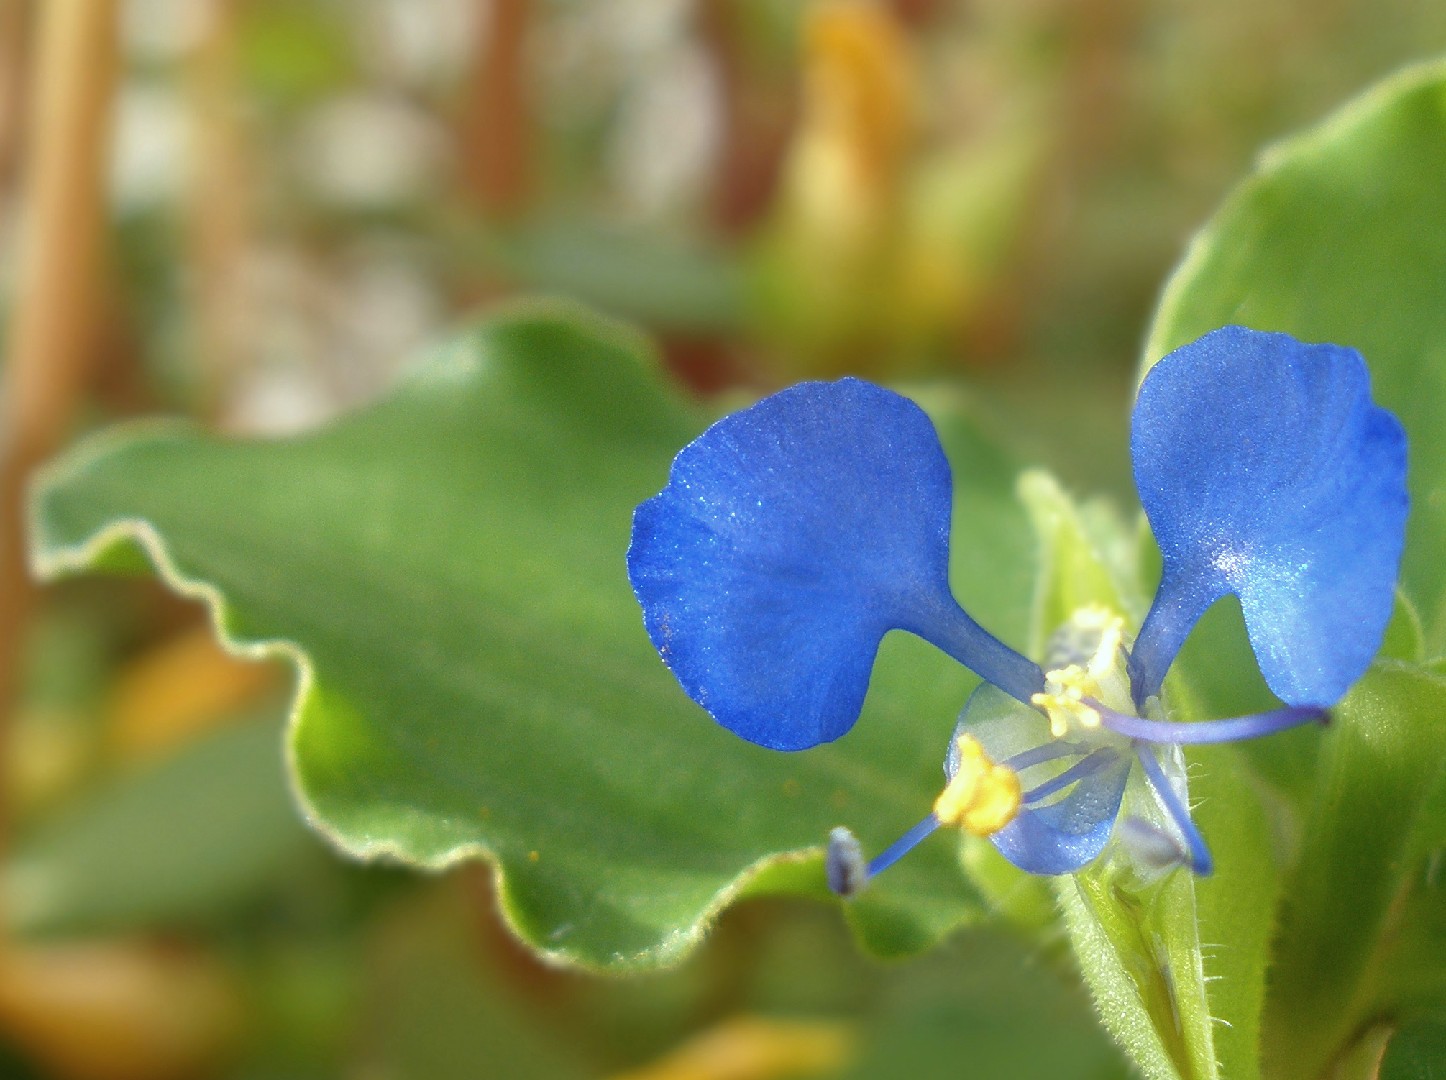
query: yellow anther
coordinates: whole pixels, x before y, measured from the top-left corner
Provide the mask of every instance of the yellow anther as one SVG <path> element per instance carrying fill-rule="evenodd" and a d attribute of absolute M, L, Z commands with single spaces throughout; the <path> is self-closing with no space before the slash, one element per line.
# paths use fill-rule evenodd
<path fill-rule="evenodd" d="M 959 763 L 956 773 L 934 804 L 933 811 L 941 824 L 959 827 L 976 836 L 989 836 L 1007 825 L 1017 815 L 1021 801 L 1021 790 L 1018 774 L 1007 766 L 995 764 L 975 737 L 961 734 L 957 741 Z"/>
<path fill-rule="evenodd" d="M 1031 703 L 1045 712 L 1049 718 L 1053 737 L 1062 739 L 1075 727 L 1091 729 L 1100 727 L 1101 717 L 1097 710 L 1084 702 L 1085 698 L 1099 699 L 1103 695 L 1098 679 L 1092 671 L 1077 664 L 1072 664 L 1045 673 L 1045 691 L 1031 696 Z"/>

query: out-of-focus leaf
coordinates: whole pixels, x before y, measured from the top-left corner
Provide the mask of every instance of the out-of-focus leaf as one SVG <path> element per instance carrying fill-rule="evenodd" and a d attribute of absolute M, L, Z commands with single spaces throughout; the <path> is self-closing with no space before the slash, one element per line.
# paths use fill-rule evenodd
<path fill-rule="evenodd" d="M 886 1080 L 897 1077 L 925 1080 L 968 1077 L 1068 1077 L 1080 1080 L 1122 1080 L 1131 1073 L 1119 1052 L 1100 1029 L 1083 994 L 1051 968 L 1037 948 L 997 932 L 973 931 L 963 934 L 947 948 L 896 972 L 886 985 L 875 1014 L 863 1022 L 858 1062 L 843 1074 L 850 1080 Z"/>
<path fill-rule="evenodd" d="M 1442 304 L 1441 283 L 1446 277 L 1446 63 L 1437 62 L 1414 67 L 1384 82 L 1313 129 L 1275 146 L 1198 236 L 1167 287 L 1146 348 L 1146 363 L 1214 328 L 1231 323 L 1290 333 L 1306 341 L 1331 341 L 1360 349 L 1370 365 L 1376 399 L 1399 415 L 1409 435 L 1412 508 L 1403 567 L 1402 587 L 1421 615 L 1429 654 L 1439 653 L 1446 642 L 1446 304 Z"/>
<path fill-rule="evenodd" d="M 21 839 L 3 871 L 7 918 L 17 932 L 30 933 L 129 928 L 209 919 L 256 898 L 313 853 L 318 846 L 298 822 L 285 786 L 279 724 L 249 719 L 196 740 L 159 764 L 137 767 L 55 813 Z"/>
<path fill-rule="evenodd" d="M 650 326 L 681 333 L 719 333 L 737 329 L 743 316 L 744 280 L 740 266 L 722 249 L 646 234 L 606 228 L 584 221 L 541 221 L 500 231 L 465 231 L 461 253 L 507 275 L 524 288 L 554 292 L 575 297 L 619 317 L 638 320 Z M 455 222 L 443 226 L 455 232 Z"/>
<path fill-rule="evenodd" d="M 358 1010 L 356 1071 L 363 1074 L 443 1080 L 471 1080 L 480 1074 L 526 1080 L 581 1080 L 596 1073 L 584 1067 L 578 1039 L 563 1038 L 548 1026 L 549 1009 L 532 1007 L 523 981 L 509 988 L 506 970 L 481 940 L 482 910 L 466 905 L 466 897 L 454 886 L 416 895 L 380 923 L 366 955 L 363 999 Z"/>
<path fill-rule="evenodd" d="M 1422 1010 L 1440 1010 L 1446 999 L 1446 841 L 1439 840 L 1439 818 L 1435 825 L 1436 845 L 1425 856 L 1414 860 L 1415 873 L 1408 877 L 1397 904 L 1390 913 L 1390 927 L 1374 965 L 1376 977 L 1373 986 L 1380 1000 L 1391 1003 L 1394 1014 L 1409 1015 Z"/>
<path fill-rule="evenodd" d="M 1439 972 L 1446 964 L 1445 940 L 1419 941 L 1426 951 L 1383 964 L 1389 942 L 1403 931 L 1396 924 L 1410 908 L 1410 889 L 1422 871 L 1415 857 L 1425 804 L 1446 766 L 1446 679 L 1398 661 L 1379 661 L 1338 707 L 1323 750 L 1315 801 L 1307 814 L 1300 858 L 1287 882 L 1281 935 L 1277 943 L 1266 1020 L 1266 1059 L 1282 1078 L 1314 1078 L 1347 1051 L 1364 1024 L 1399 1004 L 1390 990 L 1417 967 Z"/>
<path fill-rule="evenodd" d="M 1446 1063 L 1446 1015 L 1413 1021 L 1401 1028 L 1391 1039 L 1381 1062 L 1377 1080 L 1439 1080 Z"/>
<path fill-rule="evenodd" d="M 347 50 L 347 27 L 341 20 L 329 18 L 325 11 L 292 4 L 268 2 L 254 5 L 239 27 L 240 61 L 247 77 L 247 85 L 255 88 L 265 100 L 284 108 L 295 108 L 342 86 L 355 74 L 355 61 Z"/>
<path fill-rule="evenodd" d="M 620 970 L 676 960 L 691 948 L 714 913 L 760 873 L 767 887 L 816 894 L 823 890 L 816 846 L 840 820 L 855 826 L 871 849 L 893 839 L 932 804 L 949 729 L 974 677 L 912 638 L 887 642 L 860 725 L 843 741 L 793 756 L 754 748 L 719 729 L 683 695 L 649 645 L 623 571 L 632 507 L 661 488 L 672 456 L 704 422 L 667 389 L 635 336 L 570 308 L 531 304 L 496 317 L 436 353 L 386 401 L 309 436 L 268 443 L 227 442 L 181 426 L 143 426 L 99 437 L 51 469 L 36 502 L 36 562 L 49 575 L 124 562 L 142 550 L 172 587 L 209 602 L 225 643 L 246 655 L 284 655 L 302 672 L 289 741 L 296 790 L 307 818 L 346 852 L 436 868 L 479 857 L 499 864 L 502 907 L 513 929 L 555 959 Z M 966 419 L 940 418 L 957 476 L 955 587 L 975 617 L 1008 636 L 1023 624 L 1028 598 L 1016 586 L 1029 562 L 1006 464 L 968 433 Z M 979 910 L 946 837 L 934 838 L 851 907 L 866 941 L 890 953 L 924 947 Z M 816 860 L 792 873 L 779 868 L 796 859 Z"/>

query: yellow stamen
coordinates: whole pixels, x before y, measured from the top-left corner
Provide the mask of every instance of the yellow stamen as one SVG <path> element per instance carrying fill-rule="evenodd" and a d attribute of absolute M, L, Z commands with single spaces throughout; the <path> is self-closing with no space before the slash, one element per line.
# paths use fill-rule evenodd
<path fill-rule="evenodd" d="M 1077 664 L 1072 664 L 1045 673 L 1045 691 L 1031 696 L 1031 704 L 1042 709 L 1050 719 L 1051 733 L 1056 739 L 1066 736 L 1072 728 L 1079 727 L 1089 729 L 1098 728 L 1101 721 L 1099 712 L 1084 702 L 1085 698 L 1100 699 L 1102 692 L 1098 679 L 1087 669 Z"/>
<path fill-rule="evenodd" d="M 1021 801 L 1021 787 L 1017 773 L 1006 766 L 996 764 L 990 759 L 977 739 L 969 735 L 960 735 L 957 741 L 959 763 L 957 772 L 935 802 L 933 812 L 942 825 L 959 827 L 974 835 L 989 836 L 1007 825 L 1017 815 Z"/>
<path fill-rule="evenodd" d="M 1122 661 L 1124 640 L 1123 620 L 1104 607 L 1091 605 L 1076 612 L 1066 627 L 1074 642 L 1091 650 L 1089 657 L 1046 672 L 1044 691 L 1031 696 L 1031 703 L 1045 712 L 1050 721 L 1051 733 L 1055 738 L 1063 738 L 1074 730 L 1099 728 L 1101 721 L 1100 711 L 1085 703 L 1087 698 L 1114 708 L 1130 707 L 1128 679 Z"/>

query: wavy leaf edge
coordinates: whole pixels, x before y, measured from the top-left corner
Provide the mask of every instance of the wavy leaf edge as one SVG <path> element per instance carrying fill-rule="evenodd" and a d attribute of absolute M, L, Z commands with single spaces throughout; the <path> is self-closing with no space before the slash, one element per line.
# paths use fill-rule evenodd
<path fill-rule="evenodd" d="M 309 653 L 299 642 L 283 638 L 246 639 L 227 630 L 231 605 L 224 591 L 212 581 L 189 575 L 179 567 L 160 529 L 146 517 L 115 517 L 78 542 L 59 542 L 49 532 L 40 512 L 43 493 L 119 449 L 144 441 L 207 433 L 201 425 L 182 418 L 145 418 L 118 423 L 88 436 L 40 468 L 31 478 L 26 504 L 25 536 L 30 571 L 38 581 L 47 582 L 94 571 L 106 555 L 131 544 L 142 552 L 159 583 L 177 595 L 204 605 L 216 641 L 228 654 L 250 662 L 283 661 L 295 671 L 295 685 L 288 703 L 283 739 L 287 788 L 304 823 L 341 855 L 362 862 L 386 862 L 427 872 L 440 872 L 473 862 L 489 866 L 499 913 L 507 930 L 547 964 L 605 975 L 620 975 L 672 968 L 690 957 L 722 913 L 738 900 L 771 892 L 761 880 L 777 868 L 824 861 L 822 844 L 772 853 L 745 866 L 718 890 L 687 925 L 669 930 L 654 946 L 603 964 L 570 950 L 552 948 L 529 932 L 512 890 L 508 867 L 491 845 L 476 841 L 462 842 L 433 855 L 415 856 L 397 839 L 350 836 L 327 819 L 300 784 L 296 747 L 301 720 L 317 694 L 317 671 Z M 530 317 L 558 318 L 583 323 L 596 332 L 631 343 L 642 360 L 656 364 L 656 351 L 641 334 L 625 324 L 571 302 L 542 299 L 501 304 L 465 321 L 460 333 L 479 324 Z M 445 345 L 422 352 L 434 361 L 405 368 L 387 393 L 418 382 L 456 377 L 447 363 Z"/>

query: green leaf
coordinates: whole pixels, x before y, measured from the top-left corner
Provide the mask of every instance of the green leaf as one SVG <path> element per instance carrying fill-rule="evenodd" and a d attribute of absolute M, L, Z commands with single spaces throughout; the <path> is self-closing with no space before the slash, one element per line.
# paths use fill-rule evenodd
<path fill-rule="evenodd" d="M 1388 1045 L 1379 1069 L 1378 1080 L 1436 1080 L 1441 1074 L 1442 1065 L 1446 1060 L 1446 1016 L 1439 1016 L 1433 1019 L 1421 1019 L 1408 1024 L 1395 1034 Z"/>
<path fill-rule="evenodd" d="M 1441 303 L 1440 283 L 1446 279 L 1446 79 L 1446 62 L 1413 67 L 1382 83 L 1316 127 L 1271 149 L 1195 240 L 1166 290 L 1146 348 L 1146 363 L 1220 325 L 1234 323 L 1357 347 L 1370 363 L 1376 399 L 1399 415 L 1409 435 L 1412 507 L 1402 578 L 1403 589 L 1421 614 L 1429 654 L 1446 646 L 1446 306 Z"/>
<path fill-rule="evenodd" d="M 1340 704 L 1323 749 L 1315 801 L 1306 817 L 1301 856 L 1287 882 L 1281 935 L 1277 945 L 1266 1022 L 1267 1060 L 1281 1077 L 1313 1078 L 1350 1051 L 1352 1042 L 1366 1024 L 1401 1004 L 1394 989 L 1412 981 L 1416 968 L 1439 975 L 1446 962 L 1446 939 L 1411 937 L 1416 949 L 1403 954 L 1392 947 L 1403 933 L 1418 935 L 1428 914 L 1410 902 L 1418 886 L 1429 883 L 1418 858 L 1424 807 L 1446 768 L 1446 745 L 1442 717 L 1446 715 L 1446 678 L 1396 661 L 1380 661 Z M 1432 904 L 1440 910 L 1440 890 L 1433 890 Z M 1439 935 L 1440 917 L 1431 920 Z"/>
<path fill-rule="evenodd" d="M 347 853 L 437 868 L 480 857 L 497 863 L 503 914 L 521 938 L 556 960 L 619 970 L 675 961 L 692 948 L 715 913 L 746 888 L 822 894 L 817 848 L 832 825 L 850 823 L 875 850 L 924 815 L 937 791 L 948 732 L 974 678 L 915 639 L 890 636 L 859 726 L 839 743 L 793 756 L 753 747 L 722 730 L 686 698 L 651 648 L 626 581 L 624 559 L 633 507 L 663 486 L 671 458 L 705 421 L 665 385 L 644 343 L 616 325 L 563 306 L 527 304 L 496 316 L 437 352 L 385 401 L 310 435 L 274 442 L 227 441 L 184 426 L 134 425 L 89 442 L 48 471 L 34 506 L 36 564 L 45 575 L 123 564 L 142 551 L 171 587 L 209 603 L 222 639 L 238 653 L 287 657 L 301 673 L 288 742 L 295 789 L 305 817 Z M 939 417 L 954 462 L 959 516 L 955 584 L 975 615 L 1008 637 L 1027 617 L 1027 549 L 1007 465 L 968 432 L 968 419 Z M 980 912 L 947 837 L 939 836 L 881 880 L 852 911 L 868 943 L 889 953 L 921 948 Z M 1002 536 L 983 563 L 970 560 L 973 536 Z"/>
<path fill-rule="evenodd" d="M 17 933 L 47 933 L 110 930 L 207 920 L 256 898 L 318 853 L 318 846 L 296 820 L 284 783 L 278 723 L 247 718 L 188 744 L 172 758 L 121 775 L 54 814 L 19 842 L 3 869 L 8 921 Z"/>
<path fill-rule="evenodd" d="M 688 243 L 636 230 L 609 229 L 586 219 L 540 220 L 500 230 L 494 226 L 478 228 L 472 220 L 453 216 L 446 217 L 436 226 L 449 238 L 445 248 L 451 250 L 460 235 L 464 257 L 499 269 L 526 288 L 576 297 L 604 310 L 662 329 L 685 334 L 718 334 L 736 330 L 743 319 L 745 284 L 743 270 L 724 250 L 697 242 Z"/>
<path fill-rule="evenodd" d="M 1118 1052 L 1095 1024 L 1082 994 L 1039 960 L 1038 948 L 999 933 L 968 931 L 941 951 L 890 975 L 874 1015 L 866 1018 L 858 1061 L 843 1074 L 850 1079 L 908 1077 L 912 1080 L 951 1080 L 958 1077 L 1069 1077 L 1081 1080 L 1124 1080 L 1130 1073 Z"/>
<path fill-rule="evenodd" d="M 1437 845 L 1426 857 L 1413 860 L 1416 873 L 1408 877 L 1390 914 L 1389 927 L 1373 965 L 1379 977 L 1376 989 L 1379 1000 L 1389 1004 L 1392 1015 L 1408 1014 L 1420 1010 L 1441 1010 L 1446 1000 L 1446 872 L 1446 844 L 1438 840 Z"/>

